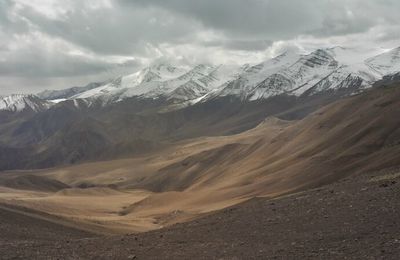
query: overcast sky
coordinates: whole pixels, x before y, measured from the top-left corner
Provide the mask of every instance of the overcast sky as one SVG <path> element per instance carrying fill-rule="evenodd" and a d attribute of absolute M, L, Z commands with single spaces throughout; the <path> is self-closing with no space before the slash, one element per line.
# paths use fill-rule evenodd
<path fill-rule="evenodd" d="M 306 51 L 321 47 L 329 47 L 334 46 L 391 48 L 400 46 L 400 0 L 394 0 L 0 0 L 0 94 L 36 92 L 45 89 L 57 89 L 106 79 L 120 73 L 133 72 L 157 58 L 164 57 L 178 62 L 189 63 L 255 63 L 271 57 L 288 48 L 296 48 Z"/>

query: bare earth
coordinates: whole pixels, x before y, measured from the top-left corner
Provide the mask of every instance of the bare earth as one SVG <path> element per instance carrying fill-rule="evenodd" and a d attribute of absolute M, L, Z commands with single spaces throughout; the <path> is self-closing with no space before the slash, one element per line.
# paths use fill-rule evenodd
<path fill-rule="evenodd" d="M 397 169 L 355 176 L 320 188 L 275 199 L 258 198 L 220 211 L 215 214 L 187 223 L 177 224 L 165 229 L 138 234 L 131 234 L 120 236 L 102 236 L 98 237 L 60 225 L 50 224 L 33 217 L 28 217 L 0 208 L 0 252 L 3 259 L 163 259 L 297 259 L 301 258 L 322 259 L 397 259 L 400 254 L 400 175 Z"/>
<path fill-rule="evenodd" d="M 108 233 L 142 232 L 193 219 L 204 214 L 248 200 L 264 190 L 243 186 L 243 181 L 249 180 L 246 176 L 239 173 L 230 162 L 236 153 L 247 150 L 254 142 L 267 142 L 291 123 L 273 119 L 252 130 L 238 135 L 222 137 L 207 137 L 180 142 L 170 148 L 143 158 L 126 159 L 91 163 L 68 167 L 45 170 L 4 172 L 0 177 L 0 203 L 22 206 L 92 225 L 101 230 L 106 229 Z"/>
<path fill-rule="evenodd" d="M 400 116 L 400 88 L 383 88 L 374 90 L 333 103 L 298 121 L 285 121 L 270 117 L 254 129 L 233 136 L 204 137 L 177 142 L 154 153 L 141 157 L 89 163 L 46 170 L 1 172 L 0 180 L 0 257 L 6 259 L 20 258 L 123 259 L 191 259 L 316 258 L 397 259 L 399 254 L 399 214 Z"/>

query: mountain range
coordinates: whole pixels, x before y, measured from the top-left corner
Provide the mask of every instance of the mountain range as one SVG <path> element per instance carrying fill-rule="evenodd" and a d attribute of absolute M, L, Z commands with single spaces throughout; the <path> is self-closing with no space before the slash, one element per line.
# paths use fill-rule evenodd
<path fill-rule="evenodd" d="M 61 258 L 67 255 L 84 259 L 177 259 L 230 258 L 235 259 L 262 258 L 372 258 L 397 259 L 399 254 L 397 237 L 399 232 L 400 145 L 400 48 L 386 51 L 362 50 L 336 47 L 316 50 L 307 54 L 290 51 L 256 65 L 216 65 L 177 66 L 165 60 L 158 60 L 142 70 L 84 86 L 25 95 L 17 94 L 0 98 L 0 234 L 0 254 L 6 258 Z"/>
<path fill-rule="evenodd" d="M 369 56 L 377 50 L 365 51 L 340 47 L 320 49 L 308 54 L 301 54 L 295 51 L 288 51 L 274 58 L 253 66 L 247 64 L 242 66 L 221 64 L 217 66 L 202 64 L 191 67 L 176 66 L 164 60 L 154 62 L 150 66 L 130 75 L 123 75 L 101 83 L 91 83 L 83 87 L 74 87 L 62 90 L 48 90 L 38 93 L 36 97 L 43 100 L 43 108 L 50 107 L 48 101 L 52 101 L 53 104 L 68 100 L 85 100 L 88 105 L 100 103 L 104 105 L 121 101 L 128 98 L 135 97 L 143 99 L 163 99 L 166 104 L 176 108 L 182 108 L 178 104 L 186 106 L 212 99 L 228 96 L 237 97 L 242 100 L 251 101 L 263 99 L 284 94 L 296 96 L 311 95 L 326 91 L 334 91 L 342 89 L 350 89 L 354 94 L 372 86 L 377 80 L 400 71 L 400 47 L 375 55 Z M 38 100 L 33 101 L 34 95 L 16 95 L 9 97 L 3 97 L 0 101 L 0 110 L 19 111 L 25 107 L 37 110 Z"/>
<path fill-rule="evenodd" d="M 122 75 L 106 81 L 62 90 L 49 90 L 33 95 L 13 95 L 0 98 L 0 169 L 42 168 L 94 160 L 99 160 L 138 155 L 168 146 L 176 141 L 194 137 L 234 134 L 255 127 L 268 116 L 276 116 L 282 119 L 300 119 L 315 110 L 342 97 L 358 94 L 374 86 L 375 82 L 396 78 L 400 70 L 400 47 L 388 51 L 364 50 L 338 47 L 319 49 L 307 54 L 290 51 L 256 65 L 216 65 L 201 64 L 191 67 L 174 65 L 164 59 L 153 62 L 150 66 L 129 75 Z"/>

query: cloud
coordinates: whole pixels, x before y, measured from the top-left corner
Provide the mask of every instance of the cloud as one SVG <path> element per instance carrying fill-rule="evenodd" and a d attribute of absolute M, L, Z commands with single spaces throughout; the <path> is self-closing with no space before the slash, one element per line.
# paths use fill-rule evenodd
<path fill-rule="evenodd" d="M 175 0 L 121 0 L 120 2 L 133 8 L 140 6 L 166 9 L 176 14 L 183 15 L 199 21 L 208 28 L 213 28 L 231 36 L 262 37 L 271 40 L 282 40 L 304 34 L 313 34 L 318 35 L 322 33 L 326 35 L 356 33 L 364 31 L 382 21 L 399 23 L 399 18 L 395 10 L 399 10 L 400 2 L 392 0 L 374 0 L 370 1 L 352 0 L 310 0 L 306 1 L 288 0 L 230 0 L 228 4 L 225 0 L 207 0 L 197 1 Z"/>
<path fill-rule="evenodd" d="M 102 8 L 80 8 L 80 1 L 76 1 L 73 9 L 59 17 L 49 17 L 43 15 L 33 7 L 29 6 L 25 6 L 18 12 L 42 32 L 54 37 L 59 37 L 65 40 L 88 49 L 99 54 L 112 55 L 145 55 L 148 51 L 149 46 L 156 45 L 160 43 L 177 41 L 183 37 L 196 31 L 198 28 L 195 23 L 188 22 L 182 17 L 176 17 L 161 9 L 143 8 L 139 7 L 135 8 L 127 9 L 120 5 L 115 4 L 110 7 Z"/>
<path fill-rule="evenodd" d="M 281 37 L 285 38 L 297 33 L 305 31 L 314 24 L 319 22 L 319 18 L 313 14 L 317 11 L 313 1 L 296 1 L 282 0 L 278 1 L 260 0 L 249 1 L 243 0 L 231 0 L 228 2 L 221 0 L 188 1 L 174 0 L 139 0 L 133 1 L 125 0 L 121 0 L 122 3 L 135 7 L 142 6 L 166 9 L 175 14 L 182 15 L 200 22 L 207 28 L 212 28 L 228 36 L 257 38 L 262 37 L 274 38 Z"/>
<path fill-rule="evenodd" d="M 396 0 L 257 0 L 90 0 L 83 1 L 77 0 L 58 1 L 54 0 L 0 0 L 0 83 L 0 94 L 6 92 L 4 85 L 26 92 L 39 88 L 58 88 L 69 84 L 84 84 L 96 78 L 111 77 L 122 69 L 133 71 L 162 56 L 169 57 L 190 63 L 202 62 L 217 63 L 232 62 L 236 63 L 257 62 L 277 54 L 281 49 L 296 48 L 306 50 L 316 47 L 332 45 L 361 45 L 391 47 L 398 46 L 400 22 L 400 2 Z"/>

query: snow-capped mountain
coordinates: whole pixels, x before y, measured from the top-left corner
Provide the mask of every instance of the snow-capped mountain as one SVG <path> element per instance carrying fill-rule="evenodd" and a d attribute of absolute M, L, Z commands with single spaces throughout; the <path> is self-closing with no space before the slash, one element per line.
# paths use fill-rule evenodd
<path fill-rule="evenodd" d="M 386 52 L 374 49 L 366 50 L 338 47 L 323 49 L 318 49 L 308 54 L 304 54 L 294 51 L 289 51 L 254 66 L 221 65 L 217 66 L 202 64 L 191 67 L 173 65 L 166 60 L 156 61 L 148 67 L 130 75 L 122 75 L 101 85 L 90 85 L 85 89 L 80 88 L 77 94 L 65 98 L 74 100 L 85 99 L 88 105 L 95 101 L 105 104 L 116 102 L 132 97 L 156 99 L 161 98 L 172 104 L 182 104 L 189 105 L 199 102 L 205 102 L 210 99 L 227 96 L 234 96 L 244 100 L 253 101 L 283 94 L 296 96 L 307 95 L 313 95 L 320 92 L 344 89 L 351 93 L 356 93 L 370 87 L 384 76 L 392 74 L 400 71 L 400 47 Z M 62 96 L 46 93 L 41 95 L 47 99 Z M 69 88 L 65 93 L 72 93 Z"/>
<path fill-rule="evenodd" d="M 314 94 L 321 91 L 334 90 L 342 88 L 362 89 L 370 86 L 384 75 L 373 69 L 365 62 L 365 52 L 353 49 L 349 49 L 338 47 L 326 49 L 319 49 L 307 55 L 303 55 L 293 52 L 288 52 L 270 60 L 247 69 L 238 79 L 228 84 L 217 94 L 223 96 L 234 95 L 239 96 L 243 99 L 252 100 L 263 99 L 282 94 L 294 95 L 299 96 L 305 94 Z"/>
<path fill-rule="evenodd" d="M 97 98 L 107 101 L 118 101 L 124 98 L 135 96 L 139 96 L 154 91 L 159 87 L 160 83 L 166 81 L 178 78 L 185 74 L 186 70 L 183 68 L 171 65 L 163 61 L 158 63 L 154 63 L 148 67 L 130 75 L 120 76 L 101 86 L 78 94 L 72 97 L 72 99 Z"/>
<path fill-rule="evenodd" d="M 14 94 L 15 95 L 3 96 L 5 97 L 0 97 L 0 111 L 20 112 L 22 111 L 31 110 L 29 111 L 39 112 L 47 109 L 52 106 L 53 103 L 43 100 L 38 97 L 34 95 Z"/>
<path fill-rule="evenodd" d="M 372 68 L 382 75 L 388 75 L 393 74 L 400 71 L 400 47 L 399 47 L 389 51 L 368 59 L 366 60 L 366 64 L 367 64 Z"/>
<path fill-rule="evenodd" d="M 169 100 L 173 100 L 176 102 L 194 100 L 198 99 L 206 95 L 211 92 L 217 90 L 221 86 L 226 83 L 236 79 L 240 74 L 243 70 L 243 67 L 231 65 L 220 65 L 213 67 L 207 67 L 206 66 L 207 70 L 201 73 L 197 72 L 197 74 L 186 76 L 183 82 L 172 82 L 172 86 L 171 91 L 163 95 L 167 96 Z M 205 67 L 205 64 L 200 66 Z"/>
<path fill-rule="evenodd" d="M 72 97 L 81 93 L 98 87 L 104 85 L 104 83 L 98 83 L 94 82 L 96 83 L 91 83 L 85 86 L 81 87 L 73 87 L 65 89 L 59 90 L 45 90 L 35 95 L 39 97 L 39 98 L 47 100 L 64 100 Z"/>
<path fill-rule="evenodd" d="M 123 99 L 135 96 L 145 98 L 165 98 L 174 102 L 192 100 L 203 96 L 219 87 L 225 83 L 234 79 L 241 73 L 241 66 L 229 65 L 224 65 L 214 66 L 203 64 L 196 65 L 192 68 L 178 67 L 165 62 L 153 64 L 149 67 L 130 75 L 121 76 L 102 86 L 81 93 L 72 97 L 72 99 L 102 99 L 105 103 L 123 100 Z"/>

